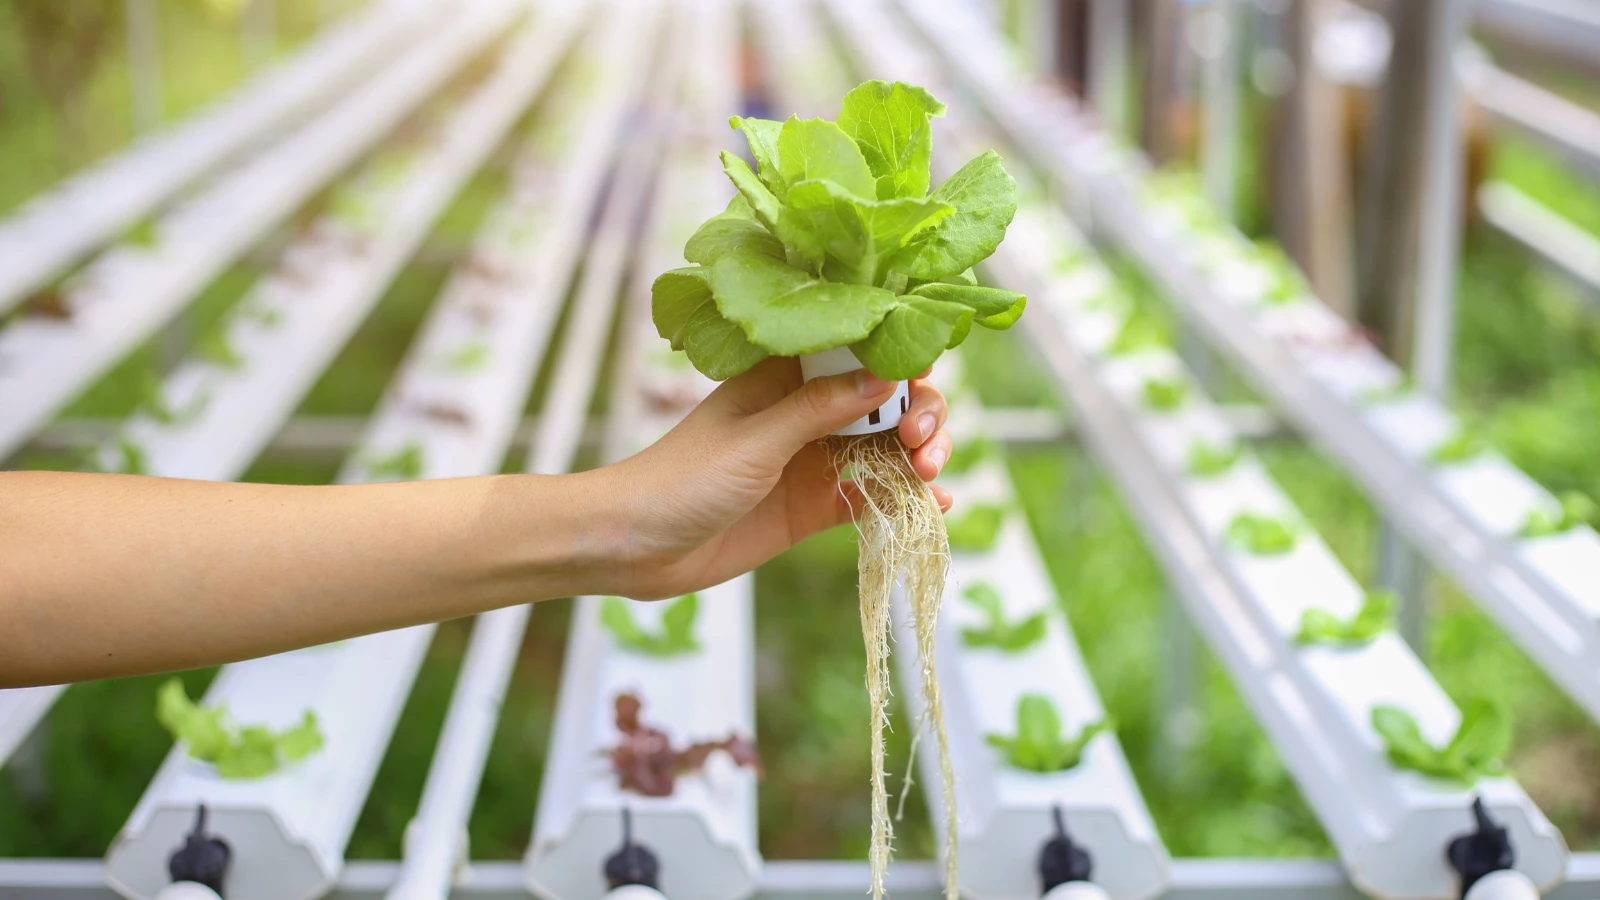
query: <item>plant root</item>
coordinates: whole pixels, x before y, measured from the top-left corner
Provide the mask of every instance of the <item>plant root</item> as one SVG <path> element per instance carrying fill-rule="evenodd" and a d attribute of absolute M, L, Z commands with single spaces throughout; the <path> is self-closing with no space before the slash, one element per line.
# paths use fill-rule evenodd
<path fill-rule="evenodd" d="M 893 830 L 885 780 L 885 732 L 888 726 L 890 631 L 890 596 L 897 580 L 903 583 L 916 635 L 924 710 L 913 735 L 912 756 L 924 726 L 932 726 L 939 757 L 945 815 L 944 855 L 946 900 L 957 900 L 957 821 L 953 775 L 935 663 L 935 638 L 938 614 L 949 567 L 949 552 L 943 515 L 931 491 L 912 468 L 908 453 L 893 430 L 862 436 L 830 437 L 828 445 L 837 470 L 849 473 L 859 490 L 859 501 L 853 505 L 853 518 L 860 534 L 858 573 L 862 629 L 867 656 L 866 679 L 870 710 L 872 783 L 870 862 L 873 900 L 884 897 L 884 877 L 892 851 Z"/>

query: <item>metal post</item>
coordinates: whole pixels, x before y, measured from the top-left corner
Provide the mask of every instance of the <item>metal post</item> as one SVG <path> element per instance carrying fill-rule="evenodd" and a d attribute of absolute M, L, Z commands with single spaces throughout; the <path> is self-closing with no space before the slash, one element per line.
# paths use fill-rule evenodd
<path fill-rule="evenodd" d="M 1194 21 L 1190 42 L 1202 60 L 1203 121 L 1201 159 L 1206 193 L 1211 203 L 1224 218 L 1231 222 L 1235 219 L 1235 203 L 1238 149 L 1239 65 L 1243 42 L 1238 26 L 1238 16 L 1234 0 L 1211 0 L 1207 8 Z"/>
<path fill-rule="evenodd" d="M 158 21 L 155 0 L 124 0 L 127 50 L 132 98 L 132 121 L 136 133 L 145 133 L 159 126 L 163 113 Z"/>
<path fill-rule="evenodd" d="M 1197 742 L 1202 723 L 1196 704 L 1196 683 L 1200 674 L 1197 636 L 1179 600 L 1169 590 L 1165 598 L 1162 626 L 1164 647 L 1161 692 L 1153 751 L 1152 769 L 1171 783 L 1177 781 L 1185 769 L 1190 751 Z"/>
<path fill-rule="evenodd" d="M 1455 295 L 1462 217 L 1463 138 L 1460 82 L 1455 61 L 1468 23 L 1471 0 L 1439 0 L 1434 35 L 1427 48 L 1426 160 L 1420 228 L 1413 372 L 1418 385 L 1441 399 L 1449 397 L 1455 326 Z"/>
<path fill-rule="evenodd" d="M 1396 593 L 1401 599 L 1398 621 L 1399 633 L 1419 659 L 1427 660 L 1427 582 L 1428 568 L 1424 559 L 1405 539 L 1390 521 L 1384 520 L 1380 523 L 1376 582 Z"/>
<path fill-rule="evenodd" d="M 1126 137 L 1127 129 L 1126 104 L 1127 98 L 1126 83 L 1128 59 L 1128 16 L 1126 0 L 1092 0 L 1089 12 L 1088 72 L 1088 94 L 1095 109 L 1108 131 L 1120 137 Z"/>

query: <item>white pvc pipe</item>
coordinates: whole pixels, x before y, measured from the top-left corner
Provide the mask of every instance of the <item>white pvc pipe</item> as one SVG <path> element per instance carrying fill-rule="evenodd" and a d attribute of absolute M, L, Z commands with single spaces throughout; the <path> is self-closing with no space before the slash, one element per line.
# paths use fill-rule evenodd
<path fill-rule="evenodd" d="M 1110 896 L 1103 888 L 1088 882 L 1070 882 L 1058 886 L 1046 893 L 1041 900 L 1111 900 Z"/>
<path fill-rule="evenodd" d="M 1538 888 L 1525 874 L 1512 870 L 1501 870 L 1482 877 L 1465 895 L 1463 900 L 1537 900 L 1540 896 Z"/>

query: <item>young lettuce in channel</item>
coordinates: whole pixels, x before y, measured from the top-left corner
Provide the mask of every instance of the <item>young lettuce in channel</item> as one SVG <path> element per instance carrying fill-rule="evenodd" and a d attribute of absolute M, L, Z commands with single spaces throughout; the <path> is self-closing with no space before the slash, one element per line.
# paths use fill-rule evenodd
<path fill-rule="evenodd" d="M 1195 440 L 1190 446 L 1187 454 L 1186 469 L 1190 475 L 1201 478 L 1210 478 L 1222 475 L 1231 469 L 1241 456 L 1242 448 L 1239 443 L 1213 444 L 1200 440 Z"/>
<path fill-rule="evenodd" d="M 1266 304 L 1280 306 L 1296 303 L 1311 295 L 1311 287 L 1299 265 L 1274 241 L 1261 241 L 1256 244 L 1255 255 L 1257 261 L 1269 275 L 1269 286 L 1263 299 Z"/>
<path fill-rule="evenodd" d="M 736 376 L 769 355 L 800 356 L 848 346 L 865 367 L 888 381 L 916 376 L 965 338 L 974 324 L 993 329 L 1008 329 L 1024 311 L 1023 294 L 977 285 L 971 269 L 995 251 L 1015 213 L 1016 185 L 993 150 L 982 154 L 930 192 L 931 118 L 944 115 L 944 105 L 918 86 L 870 80 L 846 94 L 838 121 L 792 118 L 781 122 L 733 116 L 729 123 L 744 133 L 756 166 L 725 150 L 721 164 L 738 192 L 725 211 L 704 223 L 685 245 L 685 258 L 693 265 L 663 273 L 652 286 L 652 313 L 657 329 L 703 373 L 717 381 Z"/>
<path fill-rule="evenodd" d="M 1100 733 L 1112 731 L 1110 720 L 1102 720 L 1088 725 L 1073 738 L 1063 737 L 1060 718 L 1051 700 L 1042 694 L 1025 694 L 1019 700 L 1016 712 L 1016 735 L 1011 737 L 997 734 L 986 735 L 986 742 L 1001 751 L 1008 765 L 1019 769 L 1040 773 L 1052 773 L 1072 769 L 1081 762 L 1083 752 L 1090 741 Z"/>
<path fill-rule="evenodd" d="M 998 449 L 996 443 L 987 436 L 979 436 L 972 439 L 962 441 L 956 445 L 941 473 L 954 475 L 965 474 L 971 471 L 984 461 L 994 457 Z"/>
<path fill-rule="evenodd" d="M 656 632 L 647 631 L 635 622 L 629 610 L 628 602 L 620 597 L 606 597 L 602 602 L 600 613 L 601 621 L 619 645 L 631 651 L 650 656 L 667 657 L 698 652 L 700 645 L 694 634 L 699 599 L 697 594 L 690 593 L 673 602 L 661 614 L 661 629 Z"/>
<path fill-rule="evenodd" d="M 1229 544 L 1247 550 L 1250 554 L 1262 556 L 1283 554 L 1292 551 L 1297 542 L 1295 530 L 1283 520 L 1270 516 L 1249 512 L 1237 514 L 1227 527 L 1227 540 Z"/>
<path fill-rule="evenodd" d="M 1581 491 L 1566 491 L 1559 497 L 1559 512 L 1554 514 L 1543 508 L 1532 509 L 1526 515 L 1518 533 L 1520 537 L 1529 538 L 1545 537 L 1564 533 L 1582 525 L 1592 525 L 1600 520 L 1600 505 Z"/>
<path fill-rule="evenodd" d="M 980 628 L 963 628 L 962 635 L 964 645 L 974 648 L 993 648 L 1009 653 L 1021 652 L 1044 638 L 1047 630 L 1047 618 L 1045 612 L 1038 612 L 1018 621 L 1010 621 L 1005 618 L 1002 598 L 997 588 L 985 581 L 969 586 L 964 593 L 965 599 L 984 614 L 986 624 Z"/>
<path fill-rule="evenodd" d="M 378 481 L 409 481 L 419 479 L 424 471 L 424 452 L 421 444 L 414 441 L 391 453 L 372 457 L 367 461 L 366 466 L 369 477 Z"/>
<path fill-rule="evenodd" d="M 1141 385 L 1141 401 L 1147 409 L 1160 412 L 1174 411 L 1182 407 L 1188 396 L 1188 384 L 1178 377 L 1168 378 L 1149 378 Z"/>
<path fill-rule="evenodd" d="M 1428 454 L 1428 460 L 1431 464 L 1442 466 L 1458 464 L 1472 460 L 1487 451 L 1487 444 L 1477 432 L 1465 426 L 1461 426 L 1455 433 L 1434 447 Z"/>
<path fill-rule="evenodd" d="M 1416 771 L 1431 777 L 1453 781 L 1470 786 L 1480 778 L 1501 775 L 1504 771 L 1503 759 L 1512 743 L 1512 722 L 1503 705 L 1478 697 L 1465 705 L 1456 733 L 1445 747 L 1439 749 L 1427 741 L 1414 717 L 1402 708 L 1391 705 L 1381 705 L 1372 709 L 1371 720 L 1373 728 L 1385 742 L 1390 760 L 1397 767 Z"/>
<path fill-rule="evenodd" d="M 1003 507 L 993 504 L 980 504 L 958 513 L 946 523 L 949 546 L 956 550 L 980 552 L 992 549 L 997 542 L 1004 522 L 1005 512 Z"/>
<path fill-rule="evenodd" d="M 1171 338 L 1166 323 L 1155 315 L 1136 306 L 1129 312 L 1106 351 L 1113 356 L 1128 355 L 1142 350 L 1171 347 Z"/>
<path fill-rule="evenodd" d="M 1399 601 L 1392 592 L 1384 589 L 1375 589 L 1367 591 L 1362 605 L 1355 615 L 1348 619 L 1341 619 L 1327 610 L 1315 608 L 1303 610 L 1295 642 L 1301 646 L 1320 645 L 1351 647 L 1369 643 L 1380 634 L 1392 628 Z"/>
<path fill-rule="evenodd" d="M 1397 401 L 1411 394 L 1414 388 L 1414 383 L 1411 375 L 1408 373 L 1393 383 L 1364 389 L 1358 396 L 1358 402 L 1364 406 L 1379 406 Z"/>
<path fill-rule="evenodd" d="M 922 87 L 870 80 L 847 93 L 836 121 L 792 118 L 782 122 L 734 116 L 729 123 L 744 133 L 754 165 L 729 152 L 721 154 L 722 168 L 738 192 L 723 212 L 702 224 L 685 245 L 686 266 L 661 274 L 652 285 L 652 319 L 661 336 L 713 381 L 735 377 L 769 356 L 804 357 L 844 348 L 865 368 L 889 382 L 911 379 L 965 339 L 973 326 L 1007 329 L 1022 315 L 1027 300 L 1021 293 L 978 285 L 973 269 L 996 250 L 1016 212 L 1017 186 L 994 151 L 982 153 L 935 187 L 931 177 L 932 119 L 944 115 L 946 107 Z M 864 494 L 855 519 L 860 535 L 858 577 L 869 695 L 872 838 L 868 853 L 874 898 L 883 897 L 893 829 L 888 810 L 884 734 L 888 726 L 889 595 L 897 582 L 905 585 L 920 656 L 932 661 L 936 621 L 948 569 L 949 551 L 942 513 L 892 431 L 836 434 L 827 443 L 834 466 L 851 473 Z M 929 729 L 937 744 L 945 804 L 946 893 L 955 897 L 957 817 L 953 775 L 934 665 L 922 666 Z"/>
<path fill-rule="evenodd" d="M 298 725 L 275 733 L 263 726 L 236 726 L 224 707 L 205 708 L 189 699 L 180 680 L 172 677 L 158 690 L 156 715 L 158 720 L 175 738 L 185 743 L 190 757 L 214 765 L 218 775 L 226 779 L 255 779 L 272 775 L 287 764 L 305 759 L 322 748 L 324 740 L 314 713 L 307 711 Z"/>

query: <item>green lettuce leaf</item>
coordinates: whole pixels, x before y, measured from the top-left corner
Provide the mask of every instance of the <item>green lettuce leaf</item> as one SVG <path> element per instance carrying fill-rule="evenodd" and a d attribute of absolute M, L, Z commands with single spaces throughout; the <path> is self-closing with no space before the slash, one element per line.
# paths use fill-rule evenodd
<path fill-rule="evenodd" d="M 891 308 L 873 331 L 862 340 L 851 344 L 852 351 L 866 367 L 880 378 L 897 381 L 915 377 L 930 366 L 944 350 L 959 344 L 969 331 L 974 313 L 970 307 L 909 295 L 895 298 L 890 294 Z"/>
<path fill-rule="evenodd" d="M 750 342 L 740 325 L 729 321 L 722 316 L 714 303 L 705 303 L 697 310 L 683 329 L 683 349 L 696 369 L 713 380 L 722 381 L 743 373 L 767 357 L 768 352 Z"/>
<path fill-rule="evenodd" d="M 990 647 L 1009 653 L 1019 652 L 1042 640 L 1047 632 L 1047 618 L 1045 612 L 1038 612 L 1015 622 L 1005 619 L 1003 601 L 998 591 L 992 584 L 981 582 L 966 587 L 964 597 L 969 603 L 983 612 L 986 622 L 982 628 L 967 627 L 962 630 L 962 638 L 966 646 L 975 648 Z"/>
<path fill-rule="evenodd" d="M 832 280 L 868 285 L 881 283 L 892 258 L 913 236 L 933 226 L 954 212 L 953 206 L 921 199 L 863 200 L 831 181 L 813 181 L 793 185 L 779 221 L 778 235 L 814 264 L 822 264 L 823 275 Z"/>
<path fill-rule="evenodd" d="M 712 269 L 712 284 L 715 301 L 723 317 L 741 326 L 752 343 L 769 353 L 788 356 L 813 353 L 858 341 L 869 335 L 896 303 L 895 295 L 885 289 L 868 286 L 814 281 L 805 272 L 764 256 L 741 252 L 721 257 Z"/>
<path fill-rule="evenodd" d="M 931 118 L 945 115 L 946 106 L 922 88 L 900 82 L 890 83 L 873 80 L 859 85 L 845 96 L 837 123 L 855 141 L 876 180 L 876 198 L 883 199 L 902 197 L 922 198 L 929 189 L 932 139 Z"/>
<path fill-rule="evenodd" d="M 710 270 L 707 266 L 694 266 L 667 271 L 659 276 L 652 285 L 652 318 L 659 335 L 669 341 L 674 350 L 684 350 L 685 329 L 700 307 L 711 301 Z"/>
<path fill-rule="evenodd" d="M 721 214 L 704 222 L 685 245 L 684 256 L 687 261 L 706 266 L 713 265 L 721 256 L 740 250 L 771 257 L 780 261 L 786 260 L 784 245 L 756 220 L 743 210 Z"/>
<path fill-rule="evenodd" d="M 863 200 L 876 198 L 875 180 L 860 150 L 852 139 L 835 123 L 820 119 L 801 119 L 792 117 L 784 123 L 778 139 L 780 173 L 791 190 L 801 182 L 819 180 L 829 181 Z"/>
<path fill-rule="evenodd" d="M 1016 182 L 1002 168 L 1000 155 L 991 150 L 970 161 L 934 191 L 930 199 L 954 206 L 956 211 L 933 228 L 920 234 L 898 253 L 891 266 L 913 278 L 933 281 L 965 271 L 991 255 L 1001 242 L 1016 210 Z"/>
<path fill-rule="evenodd" d="M 1397 767 L 1417 771 L 1428 776 L 1470 785 L 1480 778 L 1504 774 L 1503 758 L 1510 751 L 1513 735 L 1511 717 L 1502 705 L 1484 698 L 1474 698 L 1464 706 L 1457 730 L 1451 741 L 1443 748 L 1435 747 L 1426 739 L 1414 717 L 1402 708 L 1391 705 L 1376 706 L 1371 713 L 1371 724 L 1385 743 L 1390 760 Z"/>
<path fill-rule="evenodd" d="M 1026 304 L 1026 296 L 1017 292 L 973 285 L 933 282 L 915 287 L 911 293 L 941 301 L 957 303 L 973 309 L 975 314 L 974 323 L 990 329 L 1001 330 L 1007 329 L 1021 317 Z"/>
<path fill-rule="evenodd" d="M 606 597 L 602 602 L 600 613 L 601 623 L 611 634 L 618 645 L 633 652 L 649 656 L 668 657 L 697 652 L 701 646 L 692 631 L 698 610 L 698 594 L 691 593 L 683 596 L 666 608 L 661 615 L 660 630 L 655 632 L 645 630 L 633 619 L 627 600 L 614 596 Z"/>
<path fill-rule="evenodd" d="M 771 120 L 734 116 L 729 119 L 730 126 L 743 132 L 757 165 L 757 175 L 773 194 L 781 201 L 786 197 L 788 184 L 780 174 L 778 140 L 784 123 Z"/>
<path fill-rule="evenodd" d="M 986 742 L 1003 752 L 1007 764 L 1022 770 L 1045 773 L 1068 770 L 1078 765 L 1089 742 L 1100 733 L 1112 731 L 1112 724 L 1106 720 L 1089 724 L 1073 738 L 1065 738 L 1062 734 L 1062 724 L 1053 704 L 1046 695 L 1029 693 L 1019 699 L 1016 714 L 1016 735 L 1012 737 L 996 734 L 986 735 Z"/>
<path fill-rule="evenodd" d="M 749 208 L 760 223 L 775 233 L 782 205 L 778 199 L 750 168 L 745 160 L 728 151 L 722 151 L 721 156 L 724 172 L 748 204 Z"/>

